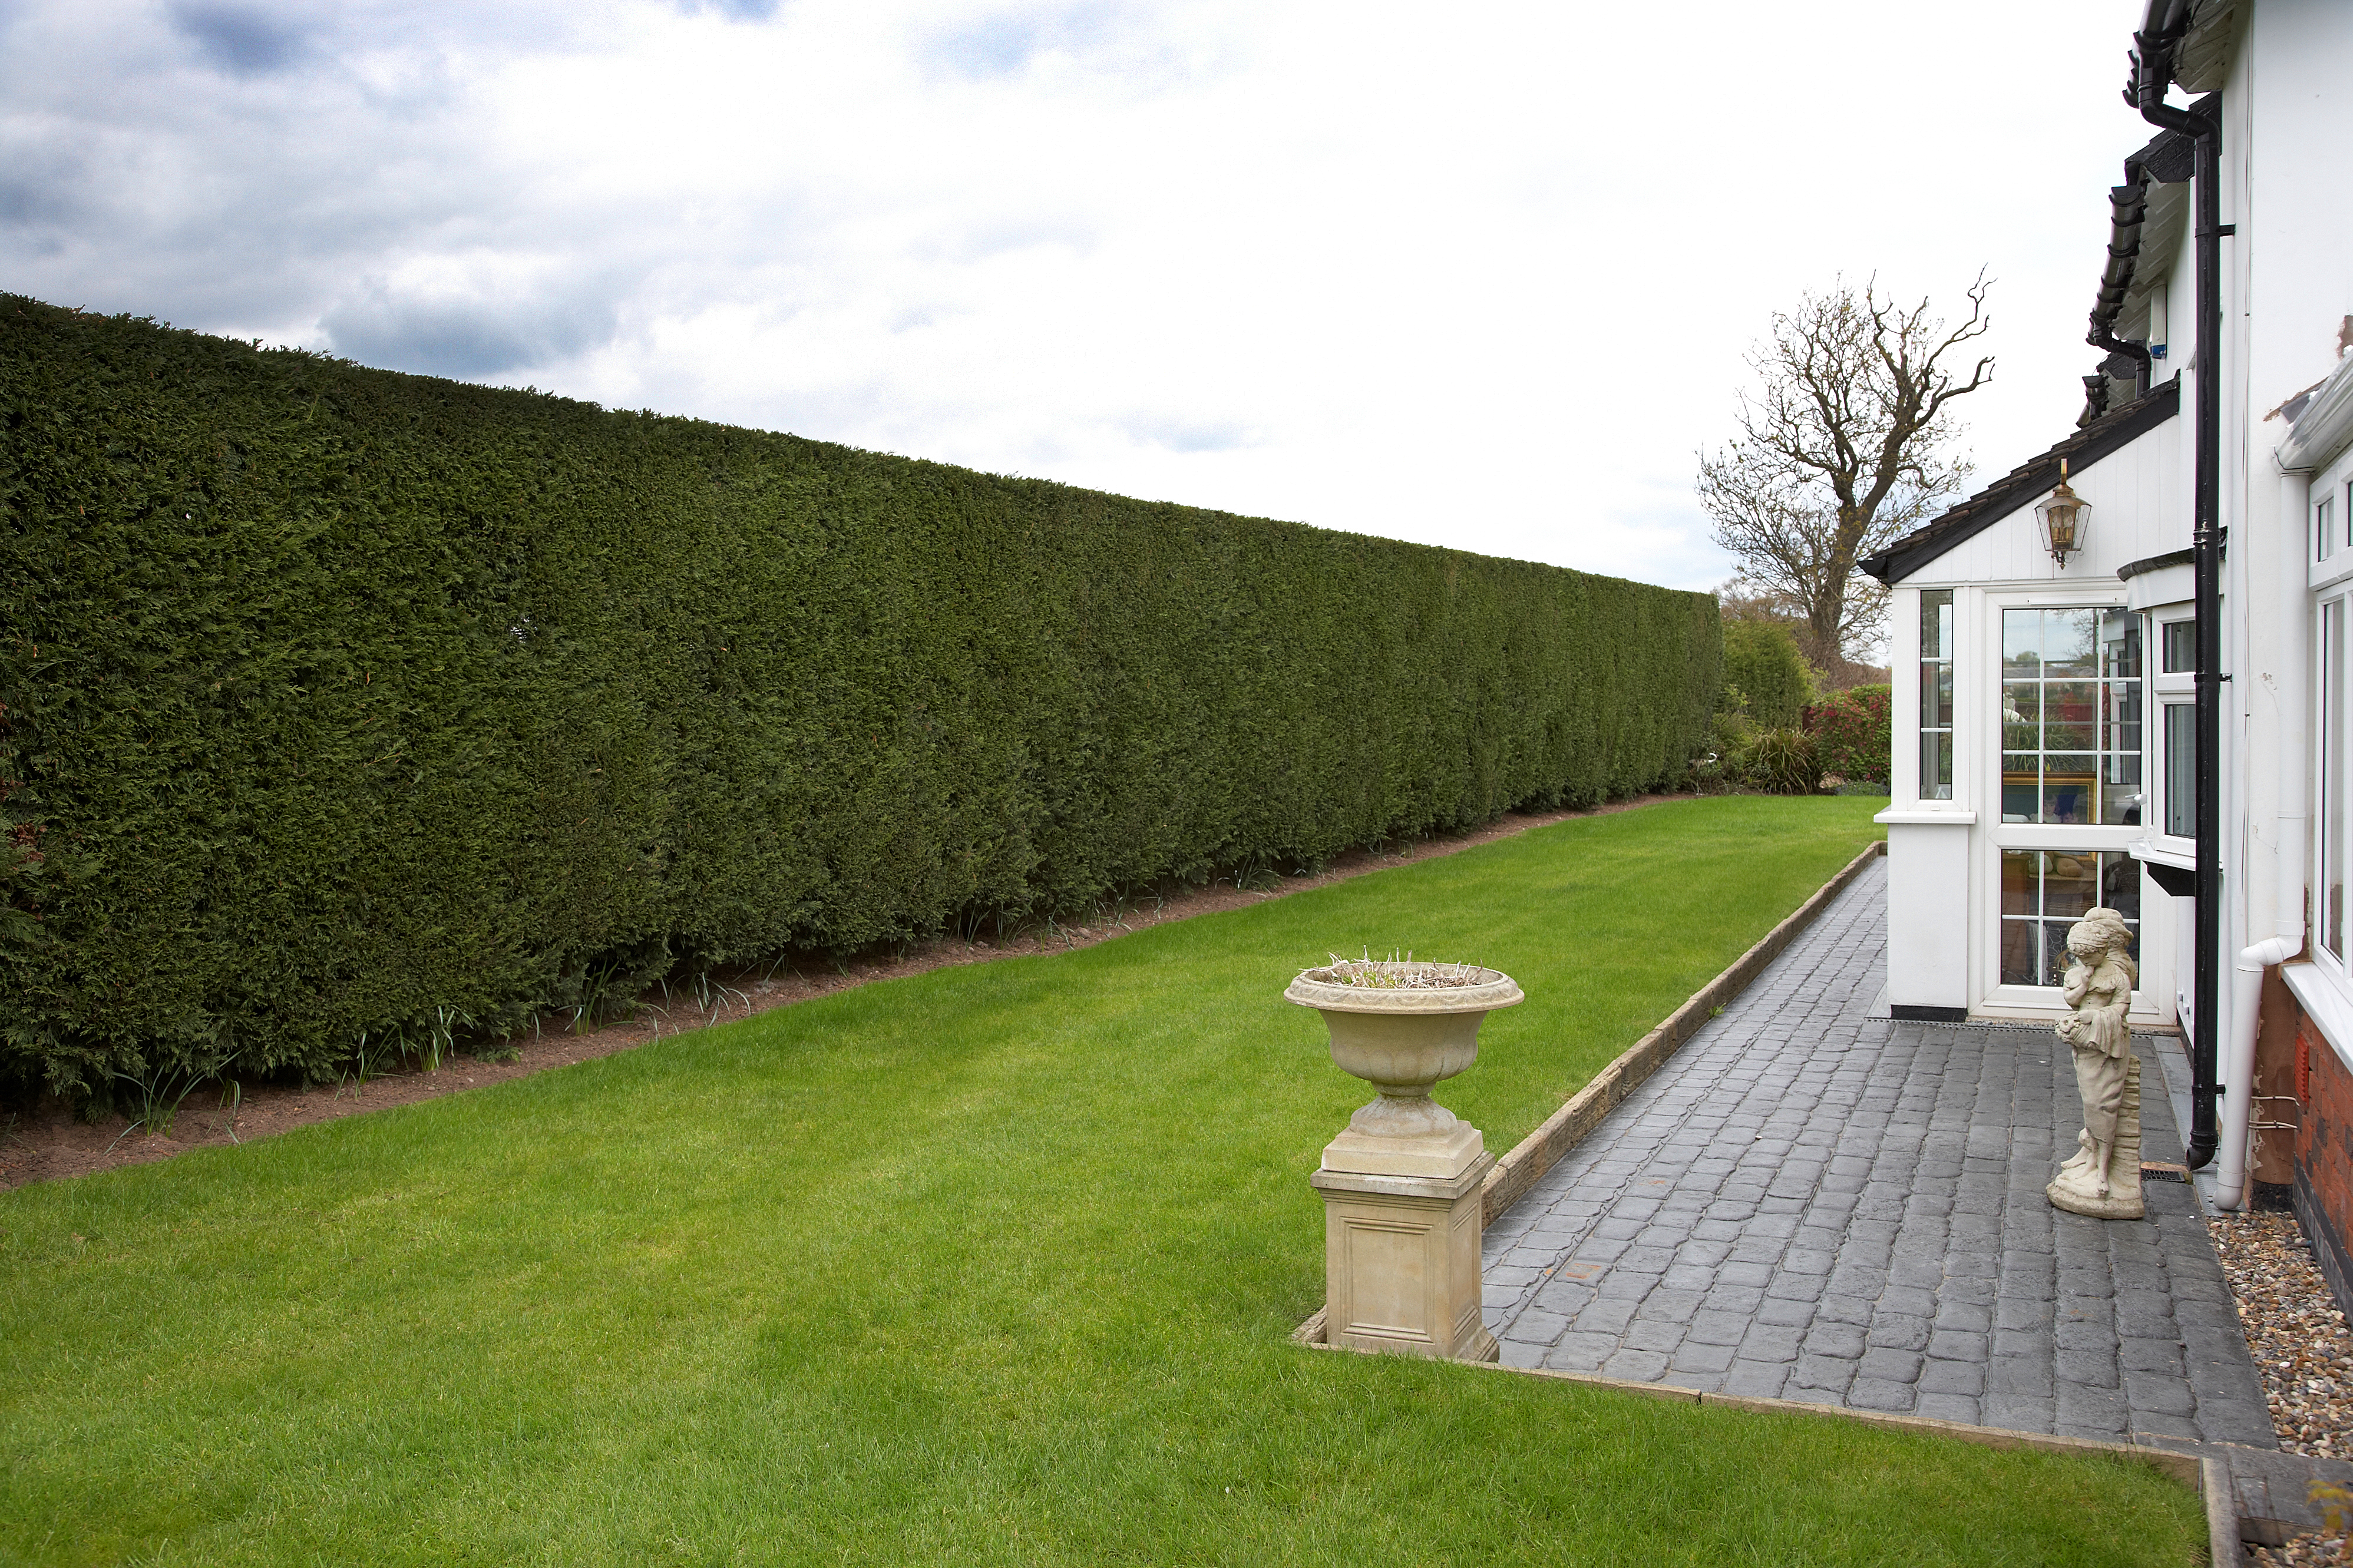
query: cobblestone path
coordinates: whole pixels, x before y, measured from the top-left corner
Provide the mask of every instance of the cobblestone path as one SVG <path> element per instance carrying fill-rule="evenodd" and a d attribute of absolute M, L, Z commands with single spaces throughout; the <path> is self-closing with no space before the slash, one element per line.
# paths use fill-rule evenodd
<path fill-rule="evenodd" d="M 1884 977 L 1885 861 L 1874 864 L 1750 986 L 1485 1233 L 1485 1314 L 1506 1363 L 1890 1411 L 2022 1430 L 2108 1439 L 2136 1435 L 2276 1447 L 2259 1382 L 2189 1187 L 2149 1182 L 2147 1219 L 2105 1223 L 2052 1210 L 2042 1191 L 2081 1121 L 2070 1057 L 2047 1027 L 1893 1022 L 1869 1016 Z M 2179 1162 L 2182 1149 L 2154 1053 L 2170 1043 L 2143 1038 L 2144 1159 Z"/>

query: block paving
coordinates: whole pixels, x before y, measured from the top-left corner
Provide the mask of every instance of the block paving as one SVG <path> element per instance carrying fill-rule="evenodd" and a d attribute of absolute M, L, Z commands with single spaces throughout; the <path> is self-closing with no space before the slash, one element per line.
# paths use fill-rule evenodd
<path fill-rule="evenodd" d="M 1768 969 L 1485 1232 L 1484 1314 L 1506 1363 L 2115 1441 L 2137 1436 L 2277 1447 L 2260 1383 L 2190 1187 L 2150 1181 L 2144 1221 L 2097 1221 L 2052 1209 L 2042 1192 L 2081 1123 L 2071 1057 L 2046 1026 L 1946 1025 L 1872 1016 L 1885 974 L 1886 861 L 1870 867 Z M 2137 1037 L 2143 1058 L 2144 1160 L 2179 1162 L 2182 1146 L 2155 1053 L 2179 1045 Z"/>

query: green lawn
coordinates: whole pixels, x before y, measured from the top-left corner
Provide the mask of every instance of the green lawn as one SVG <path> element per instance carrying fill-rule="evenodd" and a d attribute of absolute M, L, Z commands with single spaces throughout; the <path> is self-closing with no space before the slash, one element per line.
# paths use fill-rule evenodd
<path fill-rule="evenodd" d="M 49 1563 L 2155 1563 L 2196 1562 L 2204 1533 L 2194 1495 L 2134 1466 L 1986 1449 L 1821 1420 L 1695 1408 L 1449 1365 L 1303 1352 L 1283 1338 L 1321 1300 L 1321 1215 L 1305 1176 L 1364 1090 L 1328 1064 L 1318 1018 L 1278 1000 L 1286 981 L 1331 949 L 1401 946 L 1508 969 L 1530 1001 L 1489 1021 L 1480 1064 L 1440 1093 L 1501 1151 L 1772 924 L 1873 837 L 1873 800 L 1730 798 L 1577 820 L 1454 856 L 1058 955 L 957 968 L 839 994 L 524 1080 L 255 1143 L 0 1195 L 0 1560 Z"/>

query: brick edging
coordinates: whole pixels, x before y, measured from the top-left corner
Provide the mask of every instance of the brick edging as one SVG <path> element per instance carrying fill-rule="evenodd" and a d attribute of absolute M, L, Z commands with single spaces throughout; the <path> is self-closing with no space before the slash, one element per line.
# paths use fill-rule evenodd
<path fill-rule="evenodd" d="M 1534 1376 L 1709 1407 L 1833 1418 L 1890 1430 L 1949 1437 L 1996 1449 L 2022 1448 L 2071 1456 L 2112 1455 L 2140 1462 L 2183 1485 L 2199 1489 L 2206 1483 L 2203 1466 L 2220 1462 L 2174 1449 L 2133 1443 L 2117 1443 L 1978 1426 L 1938 1419 L 1801 1401 L 1719 1394 L 1666 1384 L 1632 1382 L 1548 1368 L 1524 1368 L 1466 1362 L 1513 1375 Z"/>
<path fill-rule="evenodd" d="M 1658 1026 L 1616 1058 L 1534 1131 L 1501 1157 L 1482 1185 L 1482 1224 L 1491 1224 L 1675 1052 L 1723 1005 L 1752 982 L 1885 847 L 1884 839 L 1874 841 L 1793 912 Z"/>
<path fill-rule="evenodd" d="M 2199 1461 L 2200 1480 L 2192 1483 L 2200 1488 L 2209 1526 L 2209 1568 L 2241 1568 L 2245 1560 L 2229 1468 L 2221 1459 L 2208 1458 Z"/>

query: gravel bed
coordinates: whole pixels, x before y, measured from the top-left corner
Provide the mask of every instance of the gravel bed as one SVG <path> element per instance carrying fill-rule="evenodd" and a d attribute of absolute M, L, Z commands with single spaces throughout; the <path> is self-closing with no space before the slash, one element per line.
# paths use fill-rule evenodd
<path fill-rule="evenodd" d="M 2210 1215 L 2208 1226 L 2236 1300 L 2237 1310 L 2263 1386 L 2282 1449 L 2308 1456 L 2353 1458 L 2353 1340 L 2294 1216 L 2281 1212 Z"/>
<path fill-rule="evenodd" d="M 2294 1215 L 2278 1212 L 2209 1215 L 2208 1226 L 2234 1295 L 2238 1313 L 2263 1382 L 2282 1449 L 2309 1456 L 2353 1458 L 2353 1341 Z M 2244 1554 L 2257 1568 L 2353 1568 L 2353 1556 L 2343 1535 L 2311 1534 L 2274 1548 L 2248 1545 Z"/>

